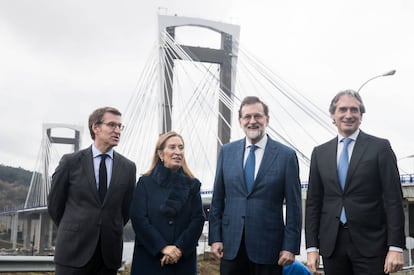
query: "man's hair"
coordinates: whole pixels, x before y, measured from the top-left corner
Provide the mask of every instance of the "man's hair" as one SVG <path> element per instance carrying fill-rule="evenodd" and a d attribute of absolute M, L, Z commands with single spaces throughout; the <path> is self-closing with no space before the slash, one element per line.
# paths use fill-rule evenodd
<path fill-rule="evenodd" d="M 355 90 L 345 90 L 337 93 L 334 98 L 333 98 L 329 107 L 329 110 L 330 114 L 334 114 L 336 110 L 337 104 L 341 96 L 346 95 L 353 97 L 360 103 L 360 106 L 359 106 L 361 114 L 365 113 L 366 110 L 361 97 L 359 93 L 354 91 Z"/>
<path fill-rule="evenodd" d="M 268 115 L 269 110 L 267 105 L 257 97 L 255 96 L 246 96 L 241 103 L 239 111 L 239 118 L 241 118 L 242 114 L 242 110 L 243 106 L 258 103 L 262 104 L 265 116 L 269 116 Z"/>
<path fill-rule="evenodd" d="M 95 140 L 95 135 L 93 131 L 93 126 L 96 124 L 100 124 L 104 121 L 102 121 L 104 114 L 108 112 L 113 114 L 116 115 L 121 116 L 121 112 L 117 109 L 113 107 L 102 107 L 93 111 L 89 117 L 88 124 L 89 129 L 90 133 L 92 139 Z"/>

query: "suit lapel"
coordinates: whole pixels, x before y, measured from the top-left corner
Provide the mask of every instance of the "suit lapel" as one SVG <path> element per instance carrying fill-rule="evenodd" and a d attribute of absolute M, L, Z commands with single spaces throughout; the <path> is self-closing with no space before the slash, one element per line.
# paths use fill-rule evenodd
<path fill-rule="evenodd" d="M 234 169 L 236 175 L 240 175 L 240 182 L 242 183 L 240 187 L 243 189 L 244 193 L 248 194 L 247 193 L 247 188 L 244 176 L 244 153 L 246 144 L 244 139 L 240 140 L 238 140 L 240 141 L 234 144 L 236 145 L 232 147 L 232 152 L 231 150 L 230 155 L 234 157 L 234 161 L 230 162 L 233 166 L 232 169 Z"/>
<path fill-rule="evenodd" d="M 93 160 L 92 151 L 91 147 L 90 147 L 84 151 L 82 161 L 82 167 L 84 167 L 84 172 L 85 172 L 88 184 L 90 187 L 94 196 L 98 203 L 100 203 L 100 200 L 96 182 L 93 164 Z"/>
<path fill-rule="evenodd" d="M 326 156 L 325 162 L 324 164 L 326 168 L 326 171 L 332 171 L 333 174 L 332 177 L 335 178 L 336 185 L 335 189 L 336 188 L 341 192 L 343 192 L 342 188 L 340 184 L 338 175 L 337 166 L 337 157 L 338 143 L 338 139 L 336 136 L 335 138 L 330 141 L 329 141 L 327 150 L 325 150 Z"/>
<path fill-rule="evenodd" d="M 355 142 L 347 173 L 345 188 L 347 188 L 348 183 L 350 180 L 355 171 L 358 166 L 358 164 L 365 151 L 368 146 L 366 146 L 368 142 L 368 141 L 365 134 L 361 130 Z"/>
<path fill-rule="evenodd" d="M 121 176 L 120 171 L 122 171 L 121 166 L 121 162 L 120 164 L 119 158 L 116 152 L 114 150 L 113 154 L 113 158 L 112 173 L 108 190 L 107 195 L 106 197 L 110 196 L 112 192 L 112 191 L 116 186 L 116 182 L 119 182 L 118 179 Z M 106 201 L 106 198 L 105 199 Z"/>
<path fill-rule="evenodd" d="M 272 166 L 274 161 L 277 159 L 278 151 L 279 151 L 276 143 L 269 137 L 266 145 L 264 149 L 264 154 L 254 183 L 254 185 L 252 189 L 254 189 L 257 183 L 260 182 L 266 173 L 267 170 Z"/>

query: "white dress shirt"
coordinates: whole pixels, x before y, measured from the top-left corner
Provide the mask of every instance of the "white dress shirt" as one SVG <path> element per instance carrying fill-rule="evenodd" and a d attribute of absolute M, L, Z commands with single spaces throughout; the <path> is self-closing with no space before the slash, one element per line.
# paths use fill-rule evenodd
<path fill-rule="evenodd" d="M 263 138 L 258 142 L 255 144 L 257 148 L 255 150 L 255 171 L 254 178 L 256 178 L 257 174 L 261 164 L 263 158 L 265 147 L 267 143 L 268 138 L 266 134 L 265 134 Z M 246 145 L 244 153 L 244 158 L 243 167 L 245 166 L 248 155 L 249 155 L 250 147 L 252 145 L 246 137 L 246 141 L 245 143 Z"/>

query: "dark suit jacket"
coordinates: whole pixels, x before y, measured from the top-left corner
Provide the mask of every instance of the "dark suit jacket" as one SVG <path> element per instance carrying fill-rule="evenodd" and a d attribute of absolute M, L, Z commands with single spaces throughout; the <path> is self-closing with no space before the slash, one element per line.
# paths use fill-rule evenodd
<path fill-rule="evenodd" d="M 151 175 L 140 177 L 139 181 L 135 190 L 133 201 L 131 205 L 131 221 L 136 234 L 133 259 L 131 271 L 131 275 L 148 274 L 196 274 L 196 263 L 197 259 L 196 248 L 205 220 L 200 193 L 200 182 L 185 175 L 181 169 L 176 173 L 165 167 L 159 162 Z M 182 250 L 183 254 L 178 263 L 165 265 L 161 268 L 160 261 L 162 256 L 161 250 L 168 245 L 175 245 Z"/>
<path fill-rule="evenodd" d="M 339 224 L 340 209 L 345 208 L 349 230 L 354 244 L 362 255 L 368 257 L 384 255 L 389 246 L 395 246 L 403 248 L 405 243 L 404 226 L 404 216 L 402 202 L 402 194 L 398 169 L 395 156 L 388 141 L 360 132 L 355 143 L 348 170 L 344 192 L 340 186 L 337 173 L 337 137 L 315 148 L 312 154 L 306 205 L 306 247 L 319 247 L 321 255 L 328 257 L 334 252 Z"/>
<path fill-rule="evenodd" d="M 48 210 L 50 215 L 57 227 L 56 246 L 54 260 L 59 264 L 74 267 L 82 267 L 90 260 L 96 249 L 98 240 L 101 239 L 102 254 L 106 267 L 116 269 L 120 267 L 122 258 L 123 236 L 123 228 L 129 218 L 129 209 L 136 180 L 136 169 L 135 164 L 118 153 L 114 152 L 113 161 L 112 176 L 105 200 L 101 204 L 94 174 L 92 152 L 91 147 L 88 148 L 71 154 L 64 155 L 61 160 L 53 175 L 51 188 L 48 198 Z"/>
<path fill-rule="evenodd" d="M 269 136 L 262 161 L 251 192 L 247 193 L 243 170 L 243 164 L 245 145 L 245 138 L 222 146 L 218 160 L 209 220 L 209 243 L 218 242 L 223 242 L 224 250 L 224 259 L 231 260 L 236 257 L 241 242 L 243 231 L 245 232 L 245 241 L 247 253 L 251 261 L 260 264 L 275 264 L 278 260 L 280 250 L 286 250 L 298 255 L 300 248 L 301 222 L 301 191 L 299 177 L 298 161 L 295 153 L 292 149 L 273 140 Z M 286 199 L 287 224 L 284 224 L 283 215 L 283 204 Z"/>

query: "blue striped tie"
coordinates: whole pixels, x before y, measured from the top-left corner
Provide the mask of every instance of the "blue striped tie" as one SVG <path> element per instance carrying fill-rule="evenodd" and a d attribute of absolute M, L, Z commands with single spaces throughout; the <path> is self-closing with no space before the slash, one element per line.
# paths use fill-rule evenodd
<path fill-rule="evenodd" d="M 254 182 L 255 168 L 255 149 L 257 148 L 256 145 L 252 144 L 250 147 L 250 149 L 245 165 L 244 173 L 245 179 L 246 184 L 248 192 L 250 193 L 251 189 L 252 190 Z"/>
<path fill-rule="evenodd" d="M 339 159 L 338 166 L 338 176 L 339 180 L 342 190 L 344 190 L 349 162 L 348 150 L 348 146 L 352 140 L 351 138 L 345 138 L 342 140 L 343 144 L 343 148 Z M 345 211 L 344 207 L 342 207 L 340 218 L 340 221 L 344 224 L 345 224 L 347 220 L 346 218 Z"/>

